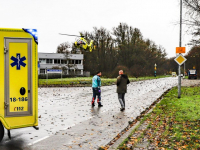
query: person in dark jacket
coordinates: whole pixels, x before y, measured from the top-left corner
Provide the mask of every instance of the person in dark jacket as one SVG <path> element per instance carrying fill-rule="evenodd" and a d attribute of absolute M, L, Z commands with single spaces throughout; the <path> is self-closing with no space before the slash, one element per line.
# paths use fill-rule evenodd
<path fill-rule="evenodd" d="M 131 83 L 130 82 L 128 78 L 128 76 L 123 73 L 123 70 L 120 70 L 119 72 L 119 76 L 117 77 L 117 81 L 116 85 L 117 83 L 117 88 L 118 98 L 121 105 L 120 111 L 126 110 L 125 109 L 125 93 L 127 93 L 127 84 Z"/>

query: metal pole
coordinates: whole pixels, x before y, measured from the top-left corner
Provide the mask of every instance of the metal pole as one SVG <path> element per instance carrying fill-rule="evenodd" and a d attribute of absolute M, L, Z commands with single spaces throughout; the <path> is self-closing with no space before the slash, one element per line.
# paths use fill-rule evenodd
<path fill-rule="evenodd" d="M 182 0 L 180 0 L 180 34 L 179 47 L 181 47 L 182 43 L 181 44 L 182 40 Z M 181 98 L 181 67 L 179 64 L 178 71 L 179 74 L 178 79 L 178 98 Z"/>
<path fill-rule="evenodd" d="M 62 65 L 60 60 L 61 73 L 61 88 L 62 86 Z"/>
<path fill-rule="evenodd" d="M 46 75 L 47 79 L 46 82 L 46 86 L 48 83 L 48 78 L 47 67 L 46 69 Z"/>
<path fill-rule="evenodd" d="M 185 77 L 185 62 L 184 64 L 184 79 Z"/>

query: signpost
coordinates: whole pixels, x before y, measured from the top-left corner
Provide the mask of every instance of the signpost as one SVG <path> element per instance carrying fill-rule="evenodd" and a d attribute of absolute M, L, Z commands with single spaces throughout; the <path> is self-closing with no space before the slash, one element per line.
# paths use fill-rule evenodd
<path fill-rule="evenodd" d="M 187 59 L 180 53 L 179 53 L 174 60 L 178 63 L 179 67 L 178 78 L 178 98 L 182 97 L 181 96 L 181 74 L 180 67 Z"/>
<path fill-rule="evenodd" d="M 179 48 L 177 49 L 177 53 L 179 53 L 178 57 L 176 58 L 178 59 L 177 62 L 179 62 L 183 61 L 180 55 L 180 59 L 179 56 L 181 53 L 180 52 L 182 51 L 181 46 L 182 48 L 181 44 L 182 46 L 182 0 L 180 0 L 180 35 L 179 44 Z M 178 98 L 182 97 L 181 96 L 181 68 L 179 64 L 178 66 Z"/>

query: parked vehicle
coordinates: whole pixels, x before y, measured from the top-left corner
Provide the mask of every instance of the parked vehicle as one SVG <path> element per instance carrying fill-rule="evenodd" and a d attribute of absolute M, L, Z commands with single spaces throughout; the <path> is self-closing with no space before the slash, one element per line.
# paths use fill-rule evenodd
<path fill-rule="evenodd" d="M 197 73 L 196 69 L 190 69 L 188 72 L 188 79 L 197 79 Z"/>
<path fill-rule="evenodd" d="M 176 77 L 177 76 L 176 72 L 172 72 L 172 77 Z"/>

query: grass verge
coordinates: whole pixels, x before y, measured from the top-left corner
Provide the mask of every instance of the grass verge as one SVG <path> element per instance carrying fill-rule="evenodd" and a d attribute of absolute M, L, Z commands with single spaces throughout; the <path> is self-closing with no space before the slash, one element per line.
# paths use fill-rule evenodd
<path fill-rule="evenodd" d="M 92 82 L 92 77 L 79 77 L 75 78 L 71 78 L 55 79 L 39 79 L 39 81 L 38 86 L 41 87 L 50 87 L 48 86 L 56 87 L 65 86 L 63 87 L 68 86 L 91 86 Z M 144 80 L 154 79 L 168 77 L 166 76 L 159 76 L 155 77 L 151 76 L 149 77 L 141 77 L 135 78 L 131 77 L 129 78 L 131 82 L 137 81 Z M 102 86 L 106 86 L 115 84 L 116 80 L 116 78 L 101 78 L 102 84 Z"/>
<path fill-rule="evenodd" d="M 125 139 L 123 143 L 121 143 L 118 149 L 133 149 L 137 144 L 146 140 L 150 141 L 149 148 L 160 149 L 200 149 L 200 91 L 200 87 L 182 87 L 181 92 L 181 97 L 179 100 L 177 97 L 177 86 L 164 96 L 160 103 L 158 103 L 151 113 L 146 117 L 143 118 L 142 122 L 144 122 L 148 125 L 145 129 L 139 130 L 139 126 Z M 139 132 L 141 134 L 135 134 Z M 139 125 L 142 126 L 142 124 Z"/>

